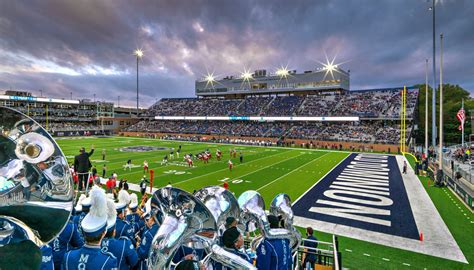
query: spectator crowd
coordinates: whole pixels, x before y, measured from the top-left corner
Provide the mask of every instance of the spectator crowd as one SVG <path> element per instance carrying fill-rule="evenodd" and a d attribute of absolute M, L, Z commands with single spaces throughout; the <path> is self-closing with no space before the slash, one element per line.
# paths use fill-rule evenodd
<path fill-rule="evenodd" d="M 400 139 L 400 126 L 392 121 L 381 121 L 339 122 L 268 122 L 246 121 L 192 121 L 144 120 L 126 129 L 132 131 L 140 130 L 141 132 L 175 134 L 195 134 L 217 136 L 278 138 L 301 139 L 325 141 L 339 141 L 388 144 L 398 144 Z M 411 133 L 411 127 L 408 127 L 407 134 Z"/>
<path fill-rule="evenodd" d="M 400 139 L 400 127 L 396 121 L 400 118 L 401 106 L 401 90 L 383 90 L 352 91 L 345 94 L 294 96 L 271 96 L 249 97 L 238 99 L 180 98 L 162 99 L 153 105 L 145 114 L 151 117 L 156 116 L 323 116 L 359 116 L 362 121 L 356 122 L 268 122 L 246 121 L 175 121 L 143 120 L 132 126 L 128 127 L 125 131 L 154 132 L 172 134 L 195 134 L 217 136 L 221 135 L 226 136 L 259 137 L 321 140 L 322 141 L 340 141 L 391 144 L 398 144 Z M 407 91 L 407 117 L 409 121 L 413 117 L 418 95 L 418 89 Z M 410 124 L 406 130 L 409 135 L 413 129 Z"/>
<path fill-rule="evenodd" d="M 249 97 L 239 99 L 207 98 L 168 98 L 162 99 L 149 108 L 145 115 L 152 116 L 358 116 L 362 118 L 399 118 L 401 109 L 401 95 L 400 90 L 368 90 L 366 91 L 351 91 L 345 94 L 335 95 L 308 95 Z M 412 118 L 418 95 L 418 89 L 407 91 L 407 117 Z"/>

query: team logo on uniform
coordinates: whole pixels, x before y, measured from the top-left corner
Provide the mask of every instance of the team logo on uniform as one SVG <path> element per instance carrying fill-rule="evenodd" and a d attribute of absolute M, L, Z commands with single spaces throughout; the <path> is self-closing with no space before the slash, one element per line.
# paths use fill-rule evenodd
<path fill-rule="evenodd" d="M 42 256 L 42 262 L 45 263 L 51 261 L 51 257 L 53 256 Z"/>
<path fill-rule="evenodd" d="M 86 265 L 88 262 L 89 255 L 87 254 L 80 254 L 79 262 L 78 265 L 78 269 L 85 269 Z"/>

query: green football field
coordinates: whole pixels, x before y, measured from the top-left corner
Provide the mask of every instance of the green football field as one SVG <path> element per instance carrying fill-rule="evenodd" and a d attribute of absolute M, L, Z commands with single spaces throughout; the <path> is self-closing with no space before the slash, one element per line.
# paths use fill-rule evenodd
<path fill-rule="evenodd" d="M 155 170 L 154 187 L 162 187 L 169 183 L 190 192 L 209 185 L 222 185 L 224 180 L 229 183 L 229 188 L 237 197 L 245 190 L 257 190 L 264 197 L 267 207 L 275 195 L 283 192 L 295 200 L 311 187 L 350 153 L 346 152 L 289 148 L 264 147 L 169 141 L 142 138 L 120 137 L 103 138 L 83 137 L 77 138 L 58 139 L 57 141 L 70 163 L 73 163 L 73 156 L 78 154 L 79 148 L 84 146 L 88 152 L 91 146 L 95 145 L 95 154 L 90 158 L 101 176 L 103 163 L 107 164 L 107 177 L 115 171 L 120 178 L 126 177 L 130 183 L 138 183 L 143 176 L 143 161 L 147 159 L 150 169 Z M 344 237 L 340 236 L 339 241 L 344 268 L 353 269 L 473 269 L 474 253 L 474 216 L 447 188 L 426 188 L 427 178 L 420 178 L 439 212 L 470 264 L 466 264 Z M 189 168 L 182 158 L 185 153 L 197 154 L 208 149 L 214 155 L 207 165 L 196 159 L 193 168 Z M 161 165 L 162 158 L 169 153 L 171 148 L 177 149 L 180 144 L 182 149 L 180 158 L 169 159 L 168 165 Z M 125 147 L 139 147 L 141 146 L 151 146 L 163 149 L 146 152 L 125 152 L 120 150 Z M 238 156 L 231 159 L 235 166 L 231 172 L 228 167 L 229 151 L 235 148 Z M 317 239 L 324 241 L 331 241 L 331 235 L 320 232 L 315 227 Z M 129 158 L 135 166 L 130 171 L 123 168 Z M 217 149 L 222 150 L 223 156 L 222 161 L 217 161 L 215 155 Z M 106 160 L 102 161 L 102 149 L 106 149 Z M 243 163 L 238 162 L 240 151 L 244 157 Z M 462 215 L 457 209 L 463 209 Z"/>

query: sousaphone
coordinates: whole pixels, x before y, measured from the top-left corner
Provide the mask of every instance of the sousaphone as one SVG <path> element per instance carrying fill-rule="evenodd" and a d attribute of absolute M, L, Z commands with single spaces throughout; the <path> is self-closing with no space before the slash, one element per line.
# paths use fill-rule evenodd
<path fill-rule="evenodd" d="M 0 247 L 5 246 L 11 243 L 26 240 L 30 240 L 39 246 L 49 242 L 59 234 L 67 222 L 72 210 L 74 197 L 72 176 L 69 171 L 67 160 L 59 147 L 49 133 L 31 118 L 15 110 L 0 106 L 0 232 Z"/>

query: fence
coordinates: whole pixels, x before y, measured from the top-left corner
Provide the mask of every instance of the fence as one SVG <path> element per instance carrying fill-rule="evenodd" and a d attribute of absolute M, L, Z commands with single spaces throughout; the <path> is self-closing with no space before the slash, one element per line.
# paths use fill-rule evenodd
<path fill-rule="evenodd" d="M 303 239 L 302 244 L 298 248 L 297 252 L 293 256 L 294 267 L 292 268 L 295 270 L 318 269 L 319 270 L 338 270 L 342 269 L 342 263 L 341 254 L 338 248 L 338 242 L 337 238 L 334 234 L 331 242 L 318 241 L 309 239 Z M 311 254 L 315 255 L 316 257 L 315 263 L 312 265 L 303 265 L 302 259 L 304 253 L 307 256 Z M 252 240 L 247 238 L 244 243 L 246 249 L 250 248 Z M 303 245 L 306 243 L 316 243 L 316 248 Z"/>
<path fill-rule="evenodd" d="M 455 176 L 457 175 L 460 176 L 471 184 L 474 184 L 474 172 L 473 167 L 471 164 L 471 157 L 466 154 L 461 155 L 456 154 L 462 152 L 458 149 L 468 149 L 469 145 L 465 144 L 466 145 L 459 145 L 451 146 L 445 149 L 443 153 L 443 172 L 451 172 L 453 178 L 460 178 Z"/>

